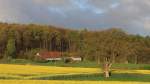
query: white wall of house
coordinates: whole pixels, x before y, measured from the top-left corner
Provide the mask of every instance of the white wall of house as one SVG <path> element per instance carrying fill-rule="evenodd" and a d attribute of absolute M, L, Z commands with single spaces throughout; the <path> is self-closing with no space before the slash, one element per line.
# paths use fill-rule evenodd
<path fill-rule="evenodd" d="M 82 58 L 78 57 L 71 57 L 72 60 L 77 61 L 82 61 Z"/>
<path fill-rule="evenodd" d="M 61 58 L 48 58 L 45 60 L 50 61 L 59 61 L 63 59 Z"/>

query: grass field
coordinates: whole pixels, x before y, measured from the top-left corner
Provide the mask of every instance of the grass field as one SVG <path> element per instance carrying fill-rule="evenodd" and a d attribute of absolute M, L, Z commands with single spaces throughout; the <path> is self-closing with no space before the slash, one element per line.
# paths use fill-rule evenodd
<path fill-rule="evenodd" d="M 30 65 L 28 64 L 24 65 L 6 64 L 0 64 L 0 84 L 88 84 L 111 84 L 109 83 L 118 84 L 149 84 L 150 82 L 150 70 L 146 70 L 126 69 L 112 69 L 112 75 L 111 77 L 107 79 L 103 77 L 102 73 L 103 73 L 101 69 L 99 68 L 91 68 L 73 67 L 64 67 L 48 66 Z"/>

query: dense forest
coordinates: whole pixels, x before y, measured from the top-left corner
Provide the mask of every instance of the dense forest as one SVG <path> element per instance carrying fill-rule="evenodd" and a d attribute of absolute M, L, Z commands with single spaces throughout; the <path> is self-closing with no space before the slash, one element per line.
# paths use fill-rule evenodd
<path fill-rule="evenodd" d="M 92 61 L 96 61 L 97 63 L 101 63 L 103 62 L 105 57 L 107 57 L 111 59 L 112 63 L 136 63 L 134 64 L 143 63 L 150 63 L 150 38 L 149 36 L 145 36 L 135 35 L 129 34 L 120 29 L 115 28 L 104 30 L 91 31 L 86 29 L 78 30 L 60 28 L 51 26 L 42 25 L 28 24 L 30 25 L 20 24 L 14 24 L 0 23 L 0 59 L 19 59 L 36 60 L 35 57 L 35 53 L 36 53 L 41 50 L 54 51 L 58 51 L 64 53 L 65 56 L 76 55 L 80 56 L 85 60 Z"/>

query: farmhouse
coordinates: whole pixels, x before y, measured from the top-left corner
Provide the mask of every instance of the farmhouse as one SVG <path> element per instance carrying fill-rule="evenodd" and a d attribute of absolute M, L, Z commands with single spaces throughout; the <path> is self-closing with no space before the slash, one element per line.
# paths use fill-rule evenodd
<path fill-rule="evenodd" d="M 53 51 L 55 52 L 39 52 L 35 55 L 37 56 L 44 60 L 51 61 L 58 61 L 62 60 L 62 56 L 61 52 Z"/>
<path fill-rule="evenodd" d="M 48 61 L 59 61 L 64 60 L 64 61 L 68 59 L 72 60 L 73 61 L 82 61 L 82 58 L 80 57 L 74 56 L 64 57 L 62 52 L 55 51 L 51 52 L 47 52 L 49 51 L 45 52 L 47 51 L 43 52 L 39 52 L 35 55 L 42 59 Z"/>

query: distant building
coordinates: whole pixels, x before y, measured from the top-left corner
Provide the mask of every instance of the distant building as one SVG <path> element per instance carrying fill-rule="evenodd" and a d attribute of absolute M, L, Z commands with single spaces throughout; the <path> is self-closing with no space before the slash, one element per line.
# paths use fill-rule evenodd
<path fill-rule="evenodd" d="M 35 55 L 37 56 L 41 59 L 48 61 L 59 61 L 63 60 L 70 59 L 73 61 L 82 61 L 82 58 L 80 57 L 75 56 L 67 57 L 63 57 L 63 56 L 62 52 L 55 51 L 51 52 L 53 51 L 50 52 L 46 51 L 42 52 L 39 52 Z"/>
<path fill-rule="evenodd" d="M 53 51 L 55 52 L 39 52 L 35 55 L 37 56 L 44 60 L 51 61 L 59 61 L 63 59 L 62 56 L 61 52 Z"/>
<path fill-rule="evenodd" d="M 74 61 L 82 61 L 82 58 L 80 57 L 69 57 Z"/>

